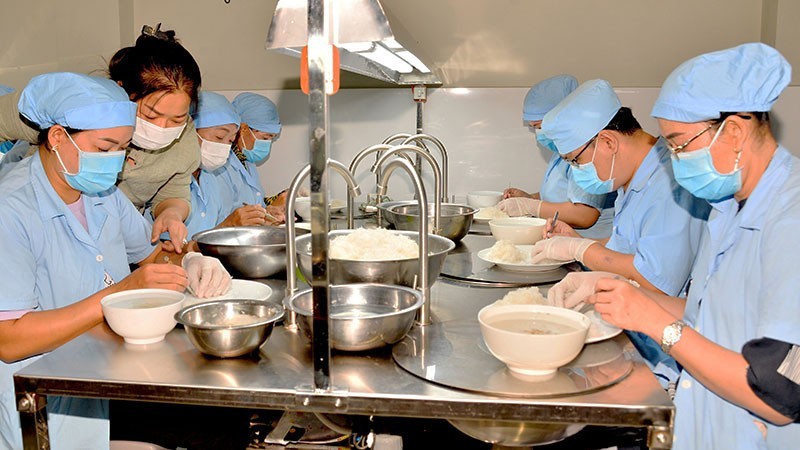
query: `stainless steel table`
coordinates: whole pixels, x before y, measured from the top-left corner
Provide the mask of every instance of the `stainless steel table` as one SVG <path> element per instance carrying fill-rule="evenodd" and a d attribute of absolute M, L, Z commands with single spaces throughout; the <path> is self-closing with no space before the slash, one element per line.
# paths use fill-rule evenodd
<path fill-rule="evenodd" d="M 654 448 L 670 448 L 674 406 L 653 375 L 637 355 L 631 373 L 620 382 L 604 389 L 581 395 L 535 399 L 492 396 L 449 388 L 428 382 L 405 371 L 393 362 L 390 348 L 368 353 L 334 353 L 331 367 L 334 390 L 317 392 L 312 387 L 313 377 L 309 341 L 303 336 L 279 326 L 256 358 L 216 359 L 204 356 L 193 347 L 182 329 L 172 330 L 163 342 L 146 346 L 128 346 L 106 326 L 102 325 L 48 354 L 15 375 L 15 386 L 22 417 L 25 448 L 41 449 L 46 441 L 46 415 L 42 414 L 47 395 L 130 400 L 377 416 L 461 419 L 500 419 L 514 421 L 649 427 L 649 445 Z M 503 296 L 509 289 L 468 286 L 439 279 L 432 289 L 432 304 L 435 321 L 474 318 L 479 308 Z M 273 288 L 273 300 L 281 299 L 285 282 L 281 280 L 262 280 Z"/>

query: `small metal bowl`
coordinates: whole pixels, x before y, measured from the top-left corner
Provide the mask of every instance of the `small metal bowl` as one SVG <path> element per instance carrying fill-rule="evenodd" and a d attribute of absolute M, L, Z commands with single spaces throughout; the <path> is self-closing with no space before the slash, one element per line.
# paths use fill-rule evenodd
<path fill-rule="evenodd" d="M 417 310 L 422 306 L 423 302 L 420 292 L 407 287 L 377 284 L 348 284 L 330 286 L 330 327 L 329 332 L 332 348 L 345 351 L 362 351 L 380 347 L 398 342 L 406 335 L 413 325 Z M 285 301 L 287 309 L 295 312 L 298 317 L 297 323 L 300 329 L 310 338 L 312 326 L 312 290 L 308 289 L 297 293 Z"/>
<path fill-rule="evenodd" d="M 175 314 L 175 320 L 183 325 L 192 344 L 203 353 L 221 358 L 241 356 L 254 351 L 264 344 L 271 334 L 275 322 L 285 316 L 282 306 L 255 300 L 237 300 L 233 299 L 199 303 L 182 309 Z"/>
<path fill-rule="evenodd" d="M 331 284 L 369 283 L 392 284 L 414 287 L 414 283 L 421 284 L 418 279 L 420 263 L 418 256 L 412 258 L 376 261 L 329 259 L 328 271 Z M 445 237 L 428 234 L 428 286 L 432 286 L 438 277 L 444 264 L 447 253 L 455 248 L 455 244 Z M 311 235 L 305 235 L 296 238 L 296 251 L 301 272 L 309 281 L 312 277 L 311 268 Z M 406 236 L 419 243 L 419 233 L 415 231 L 404 231 L 392 230 L 393 234 Z M 350 234 L 356 230 L 338 230 L 329 232 L 329 239 Z"/>
<path fill-rule="evenodd" d="M 440 230 L 437 234 L 455 241 L 461 240 L 468 232 L 472 224 L 474 215 L 479 209 L 466 205 L 458 204 L 442 203 L 440 215 Z M 413 200 L 404 202 L 388 202 L 377 205 L 385 220 L 399 230 L 419 231 L 419 204 Z M 428 203 L 429 229 L 433 232 L 434 203 Z"/>
<path fill-rule="evenodd" d="M 196 241 L 200 250 L 204 255 L 216 257 L 235 276 L 246 278 L 265 278 L 285 270 L 286 264 L 286 232 L 284 228 L 271 226 L 254 226 L 252 227 L 227 227 L 208 230 L 195 234 L 192 239 Z M 307 231 L 297 230 L 297 234 L 303 234 Z"/>

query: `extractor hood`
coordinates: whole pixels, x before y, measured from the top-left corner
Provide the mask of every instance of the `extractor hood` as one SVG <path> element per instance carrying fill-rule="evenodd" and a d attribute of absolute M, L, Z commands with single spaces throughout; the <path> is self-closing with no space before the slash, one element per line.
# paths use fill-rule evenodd
<path fill-rule="evenodd" d="M 404 47 L 395 37 L 385 13 L 378 0 L 327 0 L 325 9 L 327 26 L 332 40 L 331 44 L 338 48 L 340 68 L 383 81 L 402 85 L 442 85 L 441 81 L 420 58 L 418 49 L 414 54 Z M 308 0 L 279 0 L 268 33 L 266 47 L 300 58 L 302 49 L 308 42 Z"/>

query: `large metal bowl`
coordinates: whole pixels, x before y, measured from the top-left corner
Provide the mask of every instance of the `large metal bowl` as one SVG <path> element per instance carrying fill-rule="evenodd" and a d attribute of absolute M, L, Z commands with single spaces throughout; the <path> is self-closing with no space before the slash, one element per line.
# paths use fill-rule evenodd
<path fill-rule="evenodd" d="M 585 425 L 577 424 L 537 423 L 531 422 L 515 421 L 468 419 L 447 419 L 451 424 L 460 431 L 476 439 L 501 446 L 510 447 L 529 447 L 533 445 L 542 445 L 561 441 L 583 429 Z"/>
<path fill-rule="evenodd" d="M 284 309 L 279 305 L 256 300 L 237 300 L 222 300 L 200 303 L 182 309 L 175 314 L 175 320 L 183 325 L 192 344 L 203 353 L 218 357 L 237 357 L 254 351 L 264 344 L 271 334 L 275 322 L 284 316 Z"/>
<path fill-rule="evenodd" d="M 472 224 L 474 215 L 479 209 L 466 205 L 460 204 L 442 203 L 440 215 L 440 230 L 437 234 L 448 238 L 454 241 L 459 241 L 467 234 Z M 419 204 L 413 200 L 404 202 L 386 202 L 378 205 L 384 219 L 399 230 L 419 231 Z M 433 230 L 434 203 L 429 203 L 428 207 L 429 223 L 429 229 Z"/>
<path fill-rule="evenodd" d="M 390 284 L 397 284 L 414 288 L 414 283 L 421 284 L 417 278 L 419 274 L 419 257 L 395 260 L 371 261 L 329 259 L 328 271 L 331 284 L 371 283 Z M 432 286 L 440 273 L 447 255 L 455 246 L 454 242 L 444 237 L 435 235 L 428 235 L 428 286 Z M 311 234 L 296 238 L 296 251 L 301 272 L 306 279 L 311 280 Z M 419 233 L 415 231 L 405 231 L 391 230 L 394 234 L 407 236 L 419 244 Z M 329 239 L 350 234 L 355 230 L 338 230 L 329 232 Z"/>
<path fill-rule="evenodd" d="M 349 284 L 330 286 L 330 324 L 329 332 L 332 348 L 345 351 L 362 351 L 380 347 L 398 342 L 406 335 L 413 325 L 417 309 L 422 306 L 423 301 L 420 292 L 407 287 L 377 284 Z M 298 326 L 307 336 L 311 338 L 312 321 L 313 292 L 309 289 L 296 293 L 285 301 L 287 309 L 296 312 Z"/>
<path fill-rule="evenodd" d="M 246 278 L 264 278 L 285 270 L 286 264 L 286 233 L 284 228 L 269 226 L 254 226 L 252 227 L 228 227 L 208 230 L 195 234 L 192 239 L 196 241 L 200 250 L 204 255 L 216 257 L 235 276 Z M 297 230 L 298 234 L 306 231 Z"/>

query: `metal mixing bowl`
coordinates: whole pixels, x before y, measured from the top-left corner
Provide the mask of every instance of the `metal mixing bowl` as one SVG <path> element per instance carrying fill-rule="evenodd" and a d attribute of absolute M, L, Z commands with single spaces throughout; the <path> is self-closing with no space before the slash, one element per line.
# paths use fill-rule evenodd
<path fill-rule="evenodd" d="M 192 344 L 203 353 L 219 357 L 237 357 L 257 350 L 270 337 L 275 322 L 285 316 L 282 306 L 255 300 L 220 300 L 196 304 L 182 309 L 175 314 L 175 320 L 183 325 Z"/>
<path fill-rule="evenodd" d="M 331 284 L 370 283 L 397 284 L 414 288 L 414 283 L 421 284 L 417 279 L 419 272 L 419 257 L 397 260 L 369 261 L 329 259 L 328 271 Z M 447 254 L 455 247 L 455 243 L 445 237 L 433 235 L 428 235 L 428 285 L 432 286 L 441 271 Z M 296 250 L 299 266 L 304 277 L 308 280 L 312 280 L 311 267 L 311 234 L 296 238 Z M 419 233 L 415 231 L 405 231 L 391 230 L 394 234 L 407 236 L 419 244 Z M 350 234 L 355 230 L 338 230 L 329 232 L 329 239 Z"/>
<path fill-rule="evenodd" d="M 467 205 L 460 204 L 442 203 L 440 215 L 440 230 L 437 234 L 448 238 L 454 241 L 459 241 L 467 234 L 472 224 L 473 218 L 478 209 Z M 413 200 L 404 202 L 386 202 L 378 205 L 385 220 L 399 230 L 419 231 L 419 204 Z M 433 230 L 434 203 L 429 203 L 428 207 L 429 221 L 429 229 Z"/>
<path fill-rule="evenodd" d="M 422 306 L 423 301 L 420 292 L 407 287 L 377 284 L 348 284 L 330 286 L 330 327 L 329 332 L 332 348 L 347 351 L 359 351 L 372 349 L 398 342 L 406 335 L 413 325 L 417 309 Z M 312 290 L 308 289 L 297 293 L 285 301 L 287 309 L 297 313 L 299 327 L 307 336 L 311 337 L 312 321 Z"/>
<path fill-rule="evenodd" d="M 529 447 L 533 445 L 541 445 L 561 441 L 583 429 L 584 425 L 576 424 L 536 423 L 532 422 L 514 421 L 467 419 L 447 419 L 451 424 L 460 431 L 476 439 L 501 446 L 514 447 Z"/>
<path fill-rule="evenodd" d="M 264 278 L 285 270 L 286 264 L 286 250 L 285 245 L 286 233 L 284 228 L 271 226 L 253 226 L 251 227 L 228 227 L 208 230 L 195 234 L 192 239 L 196 241 L 200 250 L 204 255 L 216 257 L 235 276 L 247 278 Z M 307 232 L 297 229 L 298 234 Z"/>

